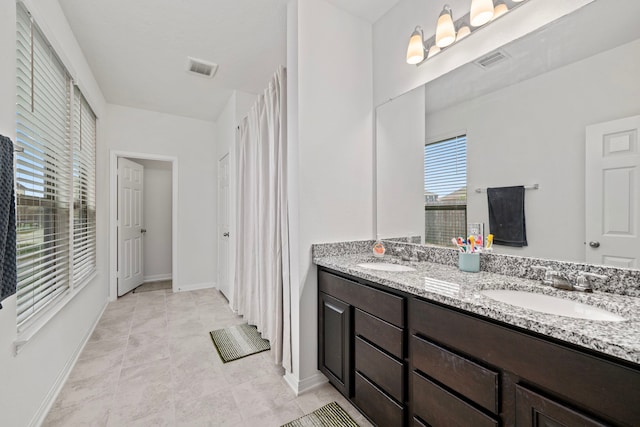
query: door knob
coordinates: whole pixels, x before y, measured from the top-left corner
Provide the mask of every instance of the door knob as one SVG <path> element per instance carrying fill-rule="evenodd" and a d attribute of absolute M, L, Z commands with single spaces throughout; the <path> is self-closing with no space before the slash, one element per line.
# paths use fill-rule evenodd
<path fill-rule="evenodd" d="M 147 231 L 147 230 L 143 228 L 140 230 L 142 234 L 146 233 Z"/>
<path fill-rule="evenodd" d="M 224 238 L 225 237 L 229 237 L 230 233 L 228 232 L 224 232 L 226 233 L 223 233 Z"/>
<path fill-rule="evenodd" d="M 589 246 L 593 248 L 598 248 L 600 246 L 600 242 L 596 241 L 591 241 L 590 243 L 589 241 Z"/>

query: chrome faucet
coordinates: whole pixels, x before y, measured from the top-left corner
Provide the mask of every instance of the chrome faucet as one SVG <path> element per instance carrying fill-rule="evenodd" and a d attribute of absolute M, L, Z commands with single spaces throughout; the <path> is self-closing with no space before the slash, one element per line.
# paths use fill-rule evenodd
<path fill-rule="evenodd" d="M 575 285 L 574 286 L 574 290 L 586 292 L 593 292 L 593 288 L 592 286 L 591 279 L 599 279 L 604 280 L 608 279 L 608 276 L 593 273 L 589 273 L 582 271 L 580 271 L 577 276 Z"/>
<path fill-rule="evenodd" d="M 396 254 L 404 261 L 418 261 L 418 251 L 410 247 L 407 248 L 401 247 L 396 250 Z"/>
<path fill-rule="evenodd" d="M 576 279 L 575 284 L 571 284 L 569 278 L 564 274 L 545 266 L 532 266 L 533 269 L 540 270 L 545 270 L 545 274 L 542 283 L 558 289 L 586 292 L 593 292 L 593 289 L 591 279 L 600 279 L 605 280 L 609 277 L 606 276 L 582 271 L 578 272 Z"/>
<path fill-rule="evenodd" d="M 569 290 L 573 290 L 573 287 L 565 275 L 548 267 L 544 266 L 534 266 L 531 268 L 538 270 L 545 270 L 545 274 L 542 280 L 543 284 L 551 286 L 558 289 Z"/>

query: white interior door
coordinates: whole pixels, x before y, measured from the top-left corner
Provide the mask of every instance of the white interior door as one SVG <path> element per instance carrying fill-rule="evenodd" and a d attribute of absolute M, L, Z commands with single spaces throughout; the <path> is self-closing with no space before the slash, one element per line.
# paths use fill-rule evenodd
<path fill-rule="evenodd" d="M 229 280 L 229 229 L 229 156 L 228 154 L 219 160 L 218 175 L 218 224 L 217 228 L 218 238 L 218 288 L 229 300 L 231 296 L 231 288 Z"/>
<path fill-rule="evenodd" d="M 638 135 L 640 131 L 640 115 L 629 118 L 588 126 L 586 130 L 586 169 L 585 188 L 586 214 L 586 262 L 628 268 L 640 268 L 640 235 L 638 229 L 640 225 L 640 157 Z"/>
<path fill-rule="evenodd" d="M 143 207 L 144 167 L 139 164 L 124 158 L 118 158 L 118 284 L 118 296 L 121 296 L 143 283 L 144 278 L 143 257 L 143 236 L 145 231 L 143 227 Z"/>

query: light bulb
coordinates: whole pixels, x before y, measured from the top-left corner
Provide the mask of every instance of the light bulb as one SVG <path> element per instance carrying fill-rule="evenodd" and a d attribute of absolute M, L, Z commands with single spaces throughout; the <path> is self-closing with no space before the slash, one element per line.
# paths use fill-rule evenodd
<path fill-rule="evenodd" d="M 439 17 L 437 22 L 436 33 L 436 43 L 438 47 L 442 48 L 446 47 L 450 45 L 455 41 L 456 35 L 455 28 L 453 22 L 451 8 L 447 5 L 445 5 Z"/>
<path fill-rule="evenodd" d="M 422 31 L 420 27 L 416 27 L 410 38 L 409 44 L 407 49 L 406 60 L 407 64 L 417 64 L 423 61 L 424 59 L 425 48 L 424 48 Z"/>
<path fill-rule="evenodd" d="M 468 26 L 464 25 L 459 29 L 457 33 L 456 42 L 461 40 L 470 34 L 470 29 Z"/>
<path fill-rule="evenodd" d="M 440 47 L 434 44 L 429 49 L 428 53 L 427 58 L 431 58 L 433 56 L 437 54 L 441 51 Z"/>
<path fill-rule="evenodd" d="M 491 19 L 495 19 L 505 14 L 508 10 L 508 8 L 506 4 L 504 3 L 499 3 L 499 4 L 495 6 L 493 18 Z"/>
<path fill-rule="evenodd" d="M 494 10 L 493 0 L 472 0 L 471 4 L 470 15 L 470 24 L 475 27 L 478 27 L 483 25 L 490 21 L 493 18 Z"/>

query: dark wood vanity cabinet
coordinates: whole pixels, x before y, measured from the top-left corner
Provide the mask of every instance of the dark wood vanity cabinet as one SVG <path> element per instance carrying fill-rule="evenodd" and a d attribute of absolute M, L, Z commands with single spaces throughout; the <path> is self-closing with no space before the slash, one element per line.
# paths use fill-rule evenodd
<path fill-rule="evenodd" d="M 348 398 L 375 424 L 386 427 L 405 426 L 407 389 L 406 382 L 406 297 L 389 292 L 321 270 L 318 283 L 319 291 L 319 370 L 327 376 L 332 384 Z"/>
<path fill-rule="evenodd" d="M 351 331 L 351 308 L 348 304 L 320 291 L 319 296 L 319 368 L 329 379 L 332 384 L 345 396 L 349 398 L 353 381 L 352 366 L 352 346 L 350 341 Z"/>
<path fill-rule="evenodd" d="M 479 316 L 400 292 L 388 292 L 382 286 L 358 279 L 351 279 L 321 268 L 319 272 L 319 368 L 339 390 L 377 426 L 438 426 L 509 427 L 640 426 L 640 370 L 636 364 L 623 361 Z"/>
<path fill-rule="evenodd" d="M 410 338 L 409 344 L 411 417 L 426 425 L 467 425 L 540 426 L 559 427 L 617 425 L 640 426 L 640 371 L 630 363 L 618 362 L 557 342 L 417 298 L 411 298 L 409 302 L 409 316 Z"/>

